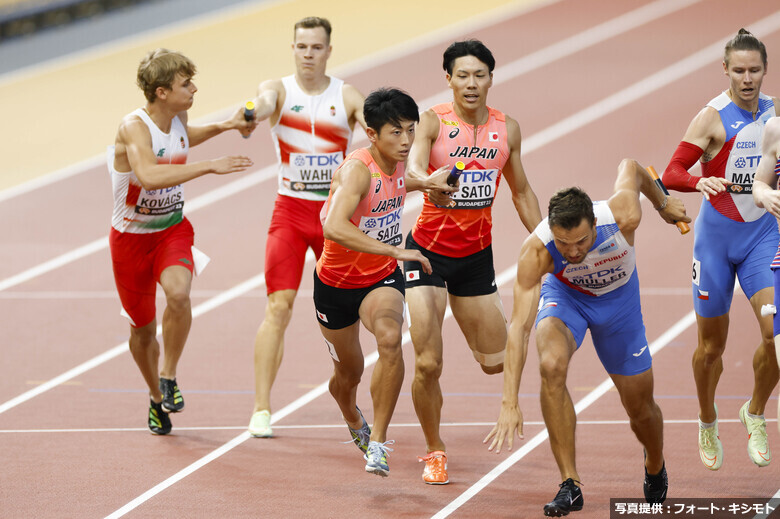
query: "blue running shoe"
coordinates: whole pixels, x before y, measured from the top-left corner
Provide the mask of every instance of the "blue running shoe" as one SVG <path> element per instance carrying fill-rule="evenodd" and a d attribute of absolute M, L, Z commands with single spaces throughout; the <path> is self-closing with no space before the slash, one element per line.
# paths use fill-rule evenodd
<path fill-rule="evenodd" d="M 352 441 L 365 455 L 368 449 L 368 445 L 370 441 L 371 429 L 364 418 L 360 409 L 356 407 L 358 413 L 362 421 L 362 426 L 358 429 L 348 428 L 352 437 Z"/>

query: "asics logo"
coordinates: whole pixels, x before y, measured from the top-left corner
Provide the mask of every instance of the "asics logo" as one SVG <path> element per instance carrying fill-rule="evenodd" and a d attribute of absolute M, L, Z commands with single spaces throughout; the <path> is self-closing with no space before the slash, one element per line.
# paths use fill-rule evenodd
<path fill-rule="evenodd" d="M 635 357 L 638 357 L 642 355 L 647 348 L 647 345 L 643 346 L 638 353 L 633 353 L 634 358 Z"/>
<path fill-rule="evenodd" d="M 741 121 L 738 121 L 734 124 L 730 125 L 733 129 L 737 129 L 745 122 Z"/>
<path fill-rule="evenodd" d="M 384 284 L 389 285 L 389 284 L 393 284 L 395 281 L 395 279 L 388 279 L 384 281 Z"/>

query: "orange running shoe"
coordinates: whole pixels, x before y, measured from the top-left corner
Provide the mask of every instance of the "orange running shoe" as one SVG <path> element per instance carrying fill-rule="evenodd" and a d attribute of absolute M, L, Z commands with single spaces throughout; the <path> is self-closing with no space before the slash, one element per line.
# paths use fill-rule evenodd
<path fill-rule="evenodd" d="M 447 463 L 447 458 L 445 452 L 441 451 L 434 451 L 429 453 L 424 457 L 418 457 L 419 462 L 425 462 L 425 468 L 422 477 L 426 484 L 434 484 L 439 485 L 448 484 Z"/>

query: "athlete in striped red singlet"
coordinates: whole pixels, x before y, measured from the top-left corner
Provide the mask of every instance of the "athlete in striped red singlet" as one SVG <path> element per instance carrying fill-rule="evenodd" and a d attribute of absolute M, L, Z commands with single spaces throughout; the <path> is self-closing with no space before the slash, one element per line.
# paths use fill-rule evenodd
<path fill-rule="evenodd" d="M 296 69 L 294 75 L 260 83 L 255 112 L 256 120 L 269 119 L 279 165 L 277 195 L 267 237 L 264 269 L 268 299 L 263 320 L 255 336 L 255 403 L 248 430 L 255 437 L 272 437 L 270 392 L 283 356 L 284 334 L 291 318 L 294 301 L 302 278 L 307 249 L 311 248 L 317 258 L 321 255 L 323 244 L 322 228 L 319 216 L 329 190 L 332 174 L 344 160 L 356 122 L 365 128 L 362 110 L 364 98 L 354 87 L 337 78 L 326 75 L 326 65 L 331 52 L 330 40 L 331 26 L 327 19 L 308 16 L 294 25 L 294 41 L 292 46 Z"/>
<path fill-rule="evenodd" d="M 132 355 L 148 386 L 151 399 L 147 425 L 154 434 L 168 434 L 172 427 L 167 413 L 181 411 L 185 405 L 176 381 L 176 371 L 191 325 L 190 287 L 194 263 L 192 249 L 194 235 L 192 227 L 183 214 L 184 198 L 181 184 L 207 174 L 224 174 L 242 171 L 253 164 L 247 157 L 235 156 L 186 164 L 188 149 L 228 129 L 235 129 L 248 136 L 257 124 L 243 120 L 243 108 L 238 109 L 230 119 L 201 126 L 189 125 L 187 115 L 197 89 L 192 80 L 196 70 L 193 62 L 181 54 L 164 49 L 158 49 L 147 54 L 138 67 L 137 82 L 147 100 L 146 105 L 126 116 L 119 127 L 114 144 L 108 151 L 108 165 L 114 192 L 114 209 L 109 240 L 115 279 L 122 306 L 131 323 L 129 345 Z M 156 319 L 155 296 L 157 282 L 162 286 L 167 302 L 163 320 L 164 360 L 158 375 L 160 347 L 156 338 Z"/>
<path fill-rule="evenodd" d="M 765 406 L 780 376 L 775 355 L 771 318 L 761 315 L 761 307 L 774 299 L 773 278 L 768 268 L 779 240 L 778 227 L 772 215 L 754 204 L 751 196 L 753 179 L 761 154 L 762 134 L 767 121 L 777 114 L 777 100 L 760 92 L 767 65 L 767 57 L 765 45 L 743 28 L 725 47 L 723 68 L 730 81 L 728 90 L 711 100 L 692 121 L 663 175 L 663 181 L 669 189 L 703 193 L 701 208 L 695 224 L 692 277 L 693 306 L 697 316 L 698 342 L 692 361 L 699 405 L 698 447 L 701 461 L 710 470 L 719 470 L 725 456 L 718 429 L 718 412 L 715 402 L 715 393 L 722 370 L 729 325 L 729 312 L 732 301 L 736 277 L 755 314 L 761 333 L 761 340 L 753 356 L 752 398 L 743 404 L 738 414 L 748 433 L 747 452 L 757 466 L 767 466 L 771 459 L 764 415 Z M 691 175 L 688 170 L 700 159 L 702 176 Z"/>
<path fill-rule="evenodd" d="M 778 179 L 780 175 L 780 118 L 773 118 L 768 121 L 765 127 L 762 144 L 762 156 L 755 175 L 753 186 L 753 197 L 757 206 L 765 209 L 777 219 L 780 226 L 780 193 L 777 189 Z M 780 242 L 771 265 L 774 279 L 774 303 L 775 309 L 780 308 L 780 268 Z M 773 321 L 774 344 L 778 364 L 780 364 L 780 315 L 775 313 Z M 778 416 L 780 416 L 780 398 L 778 404 Z M 778 421 L 778 428 L 780 431 L 780 421 Z"/>

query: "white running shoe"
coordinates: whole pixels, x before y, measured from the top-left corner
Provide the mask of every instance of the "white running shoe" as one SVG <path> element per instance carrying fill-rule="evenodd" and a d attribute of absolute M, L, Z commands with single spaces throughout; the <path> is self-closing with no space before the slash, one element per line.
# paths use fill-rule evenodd
<path fill-rule="evenodd" d="M 763 415 L 755 417 L 751 416 L 748 411 L 750 400 L 741 407 L 739 414 L 740 420 L 747 430 L 748 436 L 747 450 L 751 459 L 757 466 L 762 467 L 769 465 L 771 457 L 766 430 L 766 421 Z"/>
<path fill-rule="evenodd" d="M 723 449 L 722 444 L 719 438 L 717 419 L 717 406 L 715 406 L 716 418 L 714 425 L 708 428 L 703 427 L 701 420 L 699 418 L 699 427 L 698 444 L 701 462 L 710 470 L 717 470 L 721 467 L 723 460 Z"/>
<path fill-rule="evenodd" d="M 363 456 L 366 461 L 365 472 L 372 473 L 384 477 L 389 476 L 389 467 L 387 461 L 387 452 L 394 450 L 386 445 L 394 444 L 394 440 L 390 440 L 383 443 L 372 441 L 369 442 L 366 454 Z"/>
<path fill-rule="evenodd" d="M 270 422 L 271 416 L 269 410 L 264 410 L 253 413 L 248 429 L 249 433 L 254 437 L 268 438 L 273 436 L 272 427 L 271 429 Z"/>

